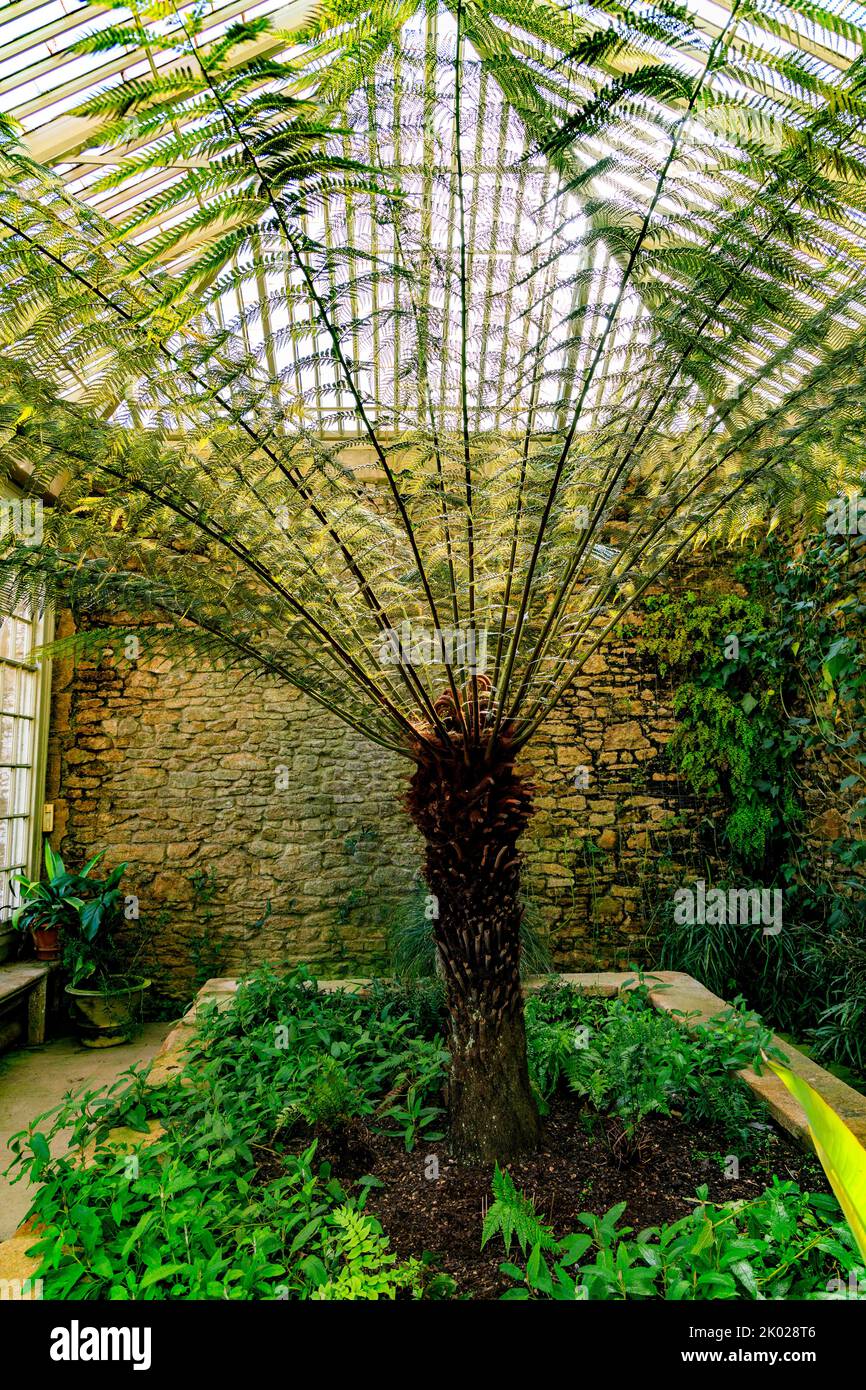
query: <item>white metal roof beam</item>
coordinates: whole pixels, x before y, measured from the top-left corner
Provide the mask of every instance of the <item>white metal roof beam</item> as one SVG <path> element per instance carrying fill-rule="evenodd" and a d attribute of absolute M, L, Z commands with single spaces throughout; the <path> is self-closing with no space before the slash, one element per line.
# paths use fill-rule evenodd
<path fill-rule="evenodd" d="M 77 153 L 98 134 L 101 122 L 98 118 L 66 116 L 28 134 L 25 140 L 26 147 L 33 158 L 43 164 L 51 164 L 65 160 Z M 238 46 L 226 63 L 230 66 L 248 61 L 253 57 L 278 52 L 286 48 L 285 33 L 301 30 L 314 15 L 319 0 L 290 0 L 289 4 L 275 11 L 271 17 L 275 29 L 283 31 L 279 34 L 266 34 L 257 40 Z M 125 55 L 117 70 L 121 71 L 144 59 L 144 52 Z M 164 73 L 183 66 L 184 60 L 180 59 L 162 65 L 159 72 Z M 51 100 L 60 100 L 63 94 L 62 90 L 51 94 Z M 93 85 L 93 75 L 89 74 L 85 83 L 88 88 Z M 232 11 L 241 12 L 242 6 L 231 6 Z M 26 108 L 16 113 L 19 117 L 26 112 Z M 47 104 L 44 96 L 39 104 Z"/>

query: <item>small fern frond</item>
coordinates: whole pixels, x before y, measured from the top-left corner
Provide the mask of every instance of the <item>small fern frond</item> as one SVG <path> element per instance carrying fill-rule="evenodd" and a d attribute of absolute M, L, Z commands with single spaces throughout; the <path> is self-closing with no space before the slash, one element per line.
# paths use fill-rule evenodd
<path fill-rule="evenodd" d="M 496 1164 L 492 1181 L 494 1200 L 488 1210 L 483 1224 L 481 1244 L 482 1249 L 497 1234 L 501 1235 L 506 1252 L 510 1251 L 512 1241 L 515 1237 L 524 1255 L 528 1247 L 553 1248 L 556 1244 L 551 1228 L 540 1220 L 530 1199 L 517 1189 L 509 1172 Z"/>

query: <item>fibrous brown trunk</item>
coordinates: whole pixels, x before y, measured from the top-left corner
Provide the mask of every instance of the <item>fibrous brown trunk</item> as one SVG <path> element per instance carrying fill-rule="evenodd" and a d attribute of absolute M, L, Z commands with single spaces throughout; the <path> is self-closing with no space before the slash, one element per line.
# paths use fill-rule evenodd
<path fill-rule="evenodd" d="M 463 1161 L 501 1162 L 538 1144 L 539 1116 L 529 1083 L 519 966 L 521 918 L 519 836 L 531 814 L 531 789 L 517 774 L 505 740 L 488 761 L 483 745 L 467 751 L 458 743 L 449 752 L 422 747 L 406 805 L 425 839 L 425 877 L 435 899 L 434 930 L 443 968 L 450 1027 L 451 1072 L 449 1086 L 450 1135 L 453 1150 Z"/>

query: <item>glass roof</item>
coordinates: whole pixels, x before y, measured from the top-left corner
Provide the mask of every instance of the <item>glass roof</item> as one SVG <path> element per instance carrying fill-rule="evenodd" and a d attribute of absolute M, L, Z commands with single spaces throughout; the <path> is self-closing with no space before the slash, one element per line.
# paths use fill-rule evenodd
<path fill-rule="evenodd" d="M 584 271 L 592 271 L 596 318 L 615 292 L 617 256 L 602 236 L 588 245 L 586 200 L 575 196 L 564 173 L 539 153 L 531 126 L 498 82 L 495 58 L 468 45 L 464 66 L 464 156 L 473 350 L 469 371 L 475 429 L 502 427 L 531 408 L 538 431 L 561 428 L 579 378 L 582 349 L 572 325 L 586 310 Z M 121 227 L 132 245 L 152 247 L 167 272 L 182 275 L 198 248 L 199 234 L 172 235 L 201 200 L 200 192 L 165 211 L 160 195 L 185 176 L 184 162 L 169 164 L 152 157 L 158 143 L 143 137 L 121 152 L 137 156 L 126 177 L 112 177 L 119 168 L 118 148 L 95 142 L 99 122 L 81 109 L 96 92 L 176 65 L 176 55 L 139 47 L 81 54 L 74 45 L 110 24 L 127 23 L 132 10 L 71 0 L 17 0 L 0 7 L 0 107 L 20 121 L 28 151 L 62 175 L 71 191 Z M 424 55 L 446 53 L 453 40 L 453 14 L 444 6 L 406 3 L 397 40 L 353 92 L 342 90 L 338 113 L 348 126 L 341 153 L 393 168 L 418 212 L 397 260 L 413 254 L 444 325 L 431 383 L 446 425 L 456 423 L 458 366 L 448 349 L 458 307 L 447 277 L 437 277 L 437 258 L 445 258 L 454 236 L 454 121 L 443 92 L 430 121 L 423 85 L 433 79 Z M 808 119 L 820 100 L 798 73 L 827 86 L 839 82 L 861 49 L 866 7 L 838 0 L 819 7 L 763 1 L 738 29 L 739 61 L 714 78 L 717 105 L 692 134 L 689 155 L 694 169 L 707 160 L 707 198 L 715 196 L 709 169 L 724 143 L 738 140 L 737 103 L 797 126 Z M 296 279 L 277 269 L 243 277 L 206 301 L 206 310 L 259 357 L 270 377 L 289 383 L 322 430 L 354 433 L 352 402 L 316 361 L 322 343 Z M 361 383 L 378 426 L 409 427 L 424 408 L 415 382 L 417 363 L 401 350 L 400 325 L 407 306 L 398 281 L 347 269 L 345 283 L 330 286 L 358 327 L 354 345 Z M 319 92 L 340 51 L 339 26 L 307 29 L 318 8 L 313 0 L 251 5 L 200 0 L 165 7 L 167 32 L 192 13 L 202 22 L 198 43 L 213 45 L 233 22 L 269 15 L 271 27 L 244 50 L 291 56 L 297 62 L 297 92 Z M 570 66 L 547 38 L 540 4 L 520 9 L 495 3 L 481 7 L 494 32 L 516 53 L 537 85 L 538 99 L 561 119 L 592 89 L 579 66 Z M 374 259 L 394 254 L 394 230 L 378 216 L 374 199 L 334 197 L 307 215 L 305 229 L 313 242 L 361 246 Z M 694 0 L 687 8 L 695 23 L 690 41 L 666 48 L 655 36 L 610 58 L 611 72 L 658 56 L 689 74 L 703 67 L 707 47 L 731 17 L 724 5 Z M 612 138 L 632 142 L 631 162 L 619 158 L 615 177 L 595 181 L 597 195 L 649 200 L 658 161 L 658 132 L 636 120 Z M 644 306 L 630 293 L 592 393 L 599 402 L 642 346 L 645 324 Z M 519 369 L 530 347 L 547 334 L 560 356 L 548 352 L 545 376 L 530 385 Z M 611 146 L 590 139 L 570 155 L 572 173 L 601 158 Z M 585 26 L 604 24 L 604 8 L 570 4 L 559 8 Z M 701 216 L 700 178 L 692 177 L 679 194 Z M 775 350 L 772 336 L 749 345 L 748 360 Z M 298 320 L 311 318 L 306 343 L 298 332 Z M 852 226 L 865 225 L 858 209 L 851 210 Z M 659 211 L 675 210 L 674 198 L 664 199 Z M 786 69 L 787 54 L 796 54 L 798 68 Z M 803 253 L 804 282 L 814 268 Z M 834 16 L 832 33 L 821 16 Z M 828 241 L 823 257 L 837 253 Z"/>
<path fill-rule="evenodd" d="M 337 0 L 259 9 L 151 0 L 144 30 L 136 10 L 22 0 L 0 9 L 0 98 L 50 178 L 12 151 L 4 224 L 9 254 L 0 264 L 4 351 L 30 383 L 85 403 L 56 412 L 109 433 L 112 449 L 85 453 L 71 495 L 95 515 L 111 501 L 91 486 L 91 466 L 112 475 L 115 446 L 135 471 L 128 511 L 143 534 L 143 584 L 161 561 L 147 528 L 164 527 L 170 566 L 157 574 L 177 613 L 194 574 L 206 631 L 233 635 L 246 612 L 252 646 L 262 638 L 257 592 L 230 568 L 205 576 L 197 552 L 173 549 L 176 517 L 230 511 L 233 527 L 269 549 L 276 588 L 266 642 L 297 646 L 304 683 L 322 679 L 328 707 L 347 712 L 346 663 L 361 662 L 365 688 L 395 687 L 385 708 L 405 734 L 412 676 L 382 669 L 375 647 L 393 615 L 416 618 L 421 604 L 496 633 L 493 687 L 519 681 L 509 719 L 520 717 L 527 737 L 590 652 L 610 598 L 647 583 L 727 507 L 743 536 L 752 514 L 793 489 L 802 452 L 837 429 L 860 447 L 866 246 L 864 7 L 839 0 L 748 0 L 680 5 L 674 0 Z M 22 467 L 44 446 L 40 481 L 58 476 L 50 438 L 34 430 Z M 126 534 L 108 511 L 100 545 L 125 561 Z M 94 580 L 139 584 L 120 564 Z M 325 674 L 319 636 L 340 634 Z M 219 39 L 237 19 L 248 23 L 232 49 Z M 97 37 L 109 21 L 125 26 L 111 46 Z"/>

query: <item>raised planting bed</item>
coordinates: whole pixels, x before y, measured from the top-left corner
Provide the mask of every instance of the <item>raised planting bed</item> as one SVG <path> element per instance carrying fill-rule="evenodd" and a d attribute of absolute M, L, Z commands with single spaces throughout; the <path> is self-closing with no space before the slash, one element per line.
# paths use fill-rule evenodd
<path fill-rule="evenodd" d="M 648 996 L 654 1006 L 678 1017 L 685 1027 L 694 1028 L 731 1007 L 685 972 L 659 970 L 646 977 Z M 790 1069 L 810 1083 L 845 1121 L 854 1134 L 866 1145 L 866 1096 L 830 1073 L 775 1033 L 770 1039 Z M 162 1080 L 181 1070 L 183 1051 L 201 1006 L 228 1007 L 241 982 L 233 977 L 213 977 L 201 987 L 191 1008 L 165 1041 L 155 1063 L 154 1080 Z M 777 1123 L 812 1149 L 807 1121 L 802 1108 L 778 1078 L 765 1069 L 760 1075 L 748 1067 L 739 1074 L 751 1090 L 764 1101 Z M 589 996 L 612 997 L 635 981 L 635 972 L 605 972 L 563 973 L 555 978 Z M 364 995 L 373 983 L 369 978 L 356 977 L 341 979 L 316 979 L 317 988 L 324 993 L 343 992 Z M 544 987 L 547 977 L 531 977 L 526 984 L 527 993 Z"/>
<path fill-rule="evenodd" d="M 22 1164 L 42 1184 L 32 1212 L 31 1276 L 44 1279 L 45 1297 L 226 1298 L 512 1297 L 613 1298 L 619 1297 L 766 1298 L 824 1297 L 866 1281 L 866 1270 L 807 1141 L 804 1118 L 747 1064 L 775 1043 L 759 1021 L 714 999 L 687 977 L 671 974 L 635 986 L 633 975 L 578 976 L 563 985 L 531 981 L 526 1007 L 531 1069 L 545 1117 L 541 1145 L 500 1172 L 453 1163 L 446 1145 L 447 1063 L 435 986 L 410 991 L 382 982 L 322 982 L 264 971 L 246 981 L 210 980 L 148 1077 L 77 1112 L 74 1105 L 19 1139 Z M 866 1115 L 866 1100 L 787 1048 L 784 1055 L 859 1126 Z M 52 1152 L 63 1126 L 78 1122 L 77 1147 L 64 1159 Z M 137 1163 L 131 1179 L 119 1185 L 118 1174 L 134 1149 Z"/>
<path fill-rule="evenodd" d="M 580 1098 L 567 1094 L 557 1095 L 547 1115 L 542 1143 L 537 1152 L 507 1165 L 515 1187 L 529 1197 L 539 1217 L 561 1238 L 582 1229 L 581 1214 L 600 1216 L 625 1203 L 620 1222 L 636 1233 L 652 1227 L 664 1227 L 694 1215 L 698 1189 L 705 1189 L 709 1203 L 721 1204 L 759 1199 L 775 1176 L 814 1194 L 829 1192 L 820 1164 L 796 1140 L 775 1128 L 757 1134 L 748 1154 L 730 1155 L 730 1149 L 739 1146 L 717 1124 L 684 1125 L 680 1116 L 649 1115 L 641 1126 L 639 1158 L 622 1160 L 616 1155 L 621 1128 L 591 1111 Z M 376 1214 L 401 1259 L 430 1250 L 442 1256 L 437 1264 L 455 1279 L 458 1289 L 482 1297 L 497 1297 L 515 1287 L 515 1279 L 500 1270 L 506 1254 L 499 1238 L 480 1246 L 483 1219 L 493 1199 L 490 1168 L 457 1166 L 449 1157 L 445 1144 L 428 1143 L 408 1153 L 400 1142 L 376 1136 L 367 1142 L 367 1170 L 383 1185 L 373 1187 L 366 1206 Z M 357 1159 L 348 1165 L 327 1145 L 336 1175 L 358 1171 Z M 426 1179 L 434 1155 L 438 1160 L 439 1180 Z M 520 1265 L 520 1250 L 515 1240 L 510 1257 Z M 726 1177 L 734 1157 L 737 1162 L 737 1178 Z"/>

